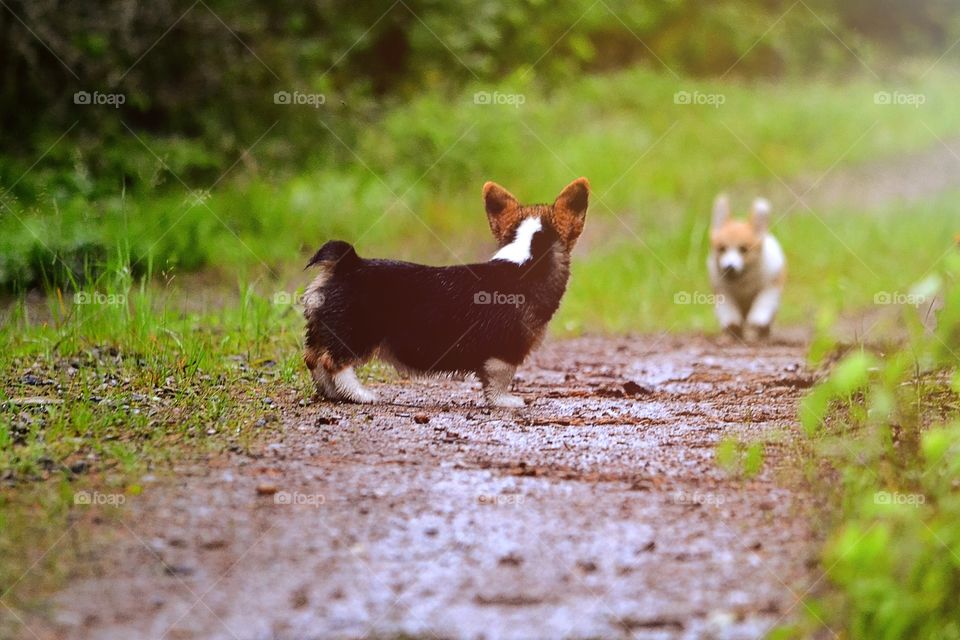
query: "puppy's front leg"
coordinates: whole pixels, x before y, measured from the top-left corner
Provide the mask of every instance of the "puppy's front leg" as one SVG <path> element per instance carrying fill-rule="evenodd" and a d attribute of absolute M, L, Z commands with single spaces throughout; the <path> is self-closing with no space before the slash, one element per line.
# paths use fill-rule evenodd
<path fill-rule="evenodd" d="M 757 331 L 758 337 L 765 338 L 769 335 L 771 325 L 778 309 L 781 293 L 779 287 L 773 286 L 763 289 L 754 300 L 748 315 L 747 320 L 748 325 Z"/>
<path fill-rule="evenodd" d="M 523 399 L 508 392 L 509 386 L 513 379 L 516 370 L 516 366 L 495 358 L 491 358 L 484 363 L 483 370 L 477 373 L 483 387 L 483 392 L 488 405 L 495 407 L 510 408 L 518 408 L 526 406 Z"/>
<path fill-rule="evenodd" d="M 740 310 L 735 303 L 731 296 L 724 294 L 717 294 L 715 305 L 715 313 L 718 320 L 725 331 L 736 338 L 742 337 L 742 330 L 743 318 Z"/>

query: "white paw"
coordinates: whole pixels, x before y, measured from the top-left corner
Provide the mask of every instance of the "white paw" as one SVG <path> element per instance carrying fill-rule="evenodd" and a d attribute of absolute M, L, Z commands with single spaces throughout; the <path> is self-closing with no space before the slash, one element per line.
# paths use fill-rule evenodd
<path fill-rule="evenodd" d="M 349 399 L 356 403 L 367 404 L 376 403 L 378 400 L 377 393 L 364 389 L 354 391 Z"/>
<path fill-rule="evenodd" d="M 502 394 L 497 396 L 490 401 L 491 406 L 502 408 L 522 408 L 526 406 L 525 402 L 521 397 L 511 394 Z"/>

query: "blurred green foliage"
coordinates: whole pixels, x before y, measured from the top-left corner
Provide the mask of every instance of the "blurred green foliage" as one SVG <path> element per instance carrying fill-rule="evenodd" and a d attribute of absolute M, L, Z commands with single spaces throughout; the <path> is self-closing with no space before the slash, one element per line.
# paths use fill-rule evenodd
<path fill-rule="evenodd" d="M 960 131 L 960 120 L 951 98 L 958 76 L 944 65 L 908 85 L 928 98 L 922 110 L 876 105 L 873 94 L 885 85 L 866 76 L 845 80 L 795 78 L 778 82 L 677 80 L 664 73 L 637 68 L 579 79 L 560 93 L 504 82 L 499 90 L 526 96 L 523 106 L 474 104 L 474 84 L 455 94 L 426 93 L 384 112 L 378 124 L 357 134 L 350 152 L 335 142 L 350 159 L 318 158 L 290 175 L 267 168 L 230 173 L 212 189 L 193 189 L 179 181 L 185 165 L 204 156 L 199 142 L 140 134 L 129 142 L 157 154 L 138 155 L 137 184 L 97 184 L 89 178 L 98 157 L 73 151 L 70 168 L 36 167 L 23 181 L 37 186 L 34 197 L 5 196 L 0 215 L 0 287 L 13 290 L 66 284 L 93 275 L 115 255 L 129 256 L 132 274 L 178 272 L 209 268 L 251 279 L 297 266 L 324 241 L 337 236 L 355 243 L 362 255 L 388 255 L 421 262 L 450 263 L 484 259 L 492 246 L 478 192 L 485 179 L 500 181 L 525 202 L 546 201 L 578 174 L 588 175 L 594 188 L 587 230 L 561 319 L 575 332 L 589 326 L 610 330 L 713 327 L 709 305 L 674 305 L 676 292 L 709 291 L 703 266 L 709 205 L 716 193 L 733 185 L 762 185 L 828 171 L 841 158 L 841 166 L 923 149 Z M 782 198 L 774 203 L 779 218 L 774 231 L 784 242 L 792 268 L 784 320 L 801 319 L 805 305 L 824 296 L 870 305 L 872 293 L 913 274 L 883 256 L 929 245 L 955 233 L 956 200 L 950 197 L 911 211 L 912 218 L 853 210 L 830 216 L 831 235 L 814 215 L 783 216 L 793 202 Z M 675 92 L 684 89 L 724 95 L 723 108 L 675 104 Z"/>
<path fill-rule="evenodd" d="M 955 601 L 960 590 L 960 503 L 957 486 L 960 475 L 960 288 L 960 252 L 946 257 L 935 276 L 939 286 L 932 293 L 943 303 L 936 328 L 923 330 L 915 308 L 906 307 L 905 321 L 914 333 L 907 343 L 886 352 L 854 351 L 837 364 L 828 377 L 808 394 L 801 407 L 802 424 L 813 444 L 810 472 L 829 505 L 827 541 L 822 564 L 833 585 L 807 607 L 809 626 L 783 630 L 772 637 L 815 637 L 826 628 L 835 634 L 844 629 L 846 638 L 960 638 L 960 609 Z"/>
<path fill-rule="evenodd" d="M 81 150 L 96 159 L 89 174 L 138 179 L 137 158 L 145 155 L 123 126 L 159 135 L 203 140 L 203 153 L 189 147 L 178 175 L 200 179 L 216 177 L 211 155 L 221 161 L 256 141 L 276 121 L 271 137 L 289 142 L 272 148 L 277 160 L 292 162 L 338 150 L 334 140 L 317 123 L 324 118 L 347 141 L 375 121 L 385 104 L 435 91 L 451 91 L 474 82 L 496 82 L 516 74 L 541 80 L 547 88 L 562 92 L 576 72 L 614 70 L 640 62 L 677 76 L 725 75 L 779 77 L 790 74 L 859 68 L 862 60 L 877 61 L 885 55 L 909 53 L 939 57 L 960 33 L 960 5 L 945 0 L 809 1 L 600 0 L 592 3 L 570 0 L 468 1 L 404 0 L 362 3 L 346 0 L 252 2 L 231 0 L 161 0 L 139 3 L 117 0 L 87 3 L 64 0 L 8 0 L 0 14 L 0 73 L 0 109 L 6 129 L 19 133 L 8 141 L 7 152 L 22 151 L 32 162 L 51 136 L 57 137 L 73 123 L 89 138 Z M 275 91 L 323 93 L 328 99 L 322 111 L 283 109 L 272 101 Z M 72 99 L 76 91 L 123 93 L 126 102 L 119 107 L 79 108 Z M 0 168 L 0 178 L 7 184 L 10 169 Z"/>

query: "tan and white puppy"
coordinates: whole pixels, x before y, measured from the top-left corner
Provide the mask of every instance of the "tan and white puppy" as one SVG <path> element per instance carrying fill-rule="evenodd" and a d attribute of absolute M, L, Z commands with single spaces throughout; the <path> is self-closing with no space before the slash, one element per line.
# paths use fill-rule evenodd
<path fill-rule="evenodd" d="M 754 200 L 749 220 L 731 218 L 729 199 L 724 195 L 719 195 L 714 203 L 711 232 L 711 250 L 707 263 L 715 298 L 715 310 L 718 320 L 725 331 L 738 338 L 743 336 L 745 327 L 754 331 L 759 338 L 767 337 L 779 306 L 786 273 L 786 260 L 780 244 L 769 232 L 770 203 L 761 197 Z"/>

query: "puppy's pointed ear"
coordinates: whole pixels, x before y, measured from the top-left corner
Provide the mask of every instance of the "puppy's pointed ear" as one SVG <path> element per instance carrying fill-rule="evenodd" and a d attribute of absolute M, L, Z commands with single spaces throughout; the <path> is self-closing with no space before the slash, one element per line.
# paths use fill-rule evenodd
<path fill-rule="evenodd" d="M 586 178 L 580 177 L 566 186 L 554 202 L 553 209 L 553 224 L 568 251 L 572 250 L 573 246 L 582 232 L 588 207 L 589 193 L 589 183 Z"/>
<path fill-rule="evenodd" d="M 731 214 L 730 209 L 729 199 L 726 194 L 719 194 L 716 198 L 714 202 L 712 214 L 712 227 L 714 230 L 719 228 L 729 219 Z"/>
<path fill-rule="evenodd" d="M 498 243 L 503 244 L 509 240 L 508 235 L 516 225 L 514 224 L 519 215 L 520 203 L 511 193 L 495 182 L 489 181 L 483 185 L 483 195 L 485 208 L 491 230 Z"/>
<path fill-rule="evenodd" d="M 771 206 L 768 200 L 758 197 L 753 202 L 751 209 L 751 223 L 758 235 L 765 235 L 769 228 L 771 210 Z"/>

